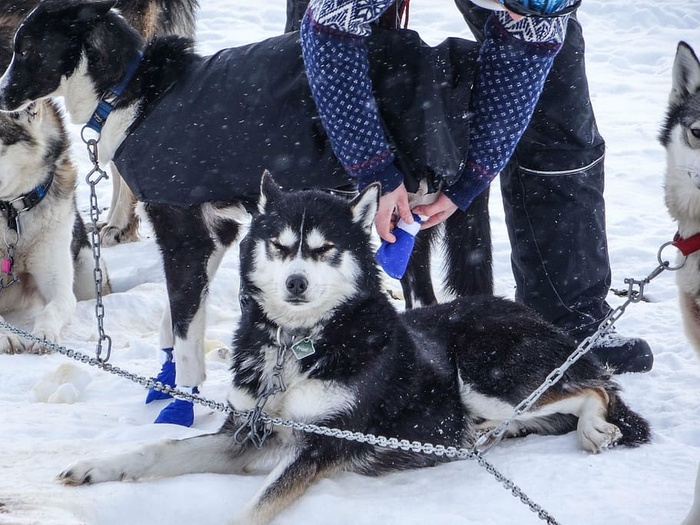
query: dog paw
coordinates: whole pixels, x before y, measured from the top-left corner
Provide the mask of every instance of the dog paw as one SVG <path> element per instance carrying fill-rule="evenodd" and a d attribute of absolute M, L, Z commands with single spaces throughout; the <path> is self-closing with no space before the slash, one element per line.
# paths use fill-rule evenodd
<path fill-rule="evenodd" d="M 2 334 L 0 337 L 0 354 L 19 354 L 29 352 L 23 340 L 15 335 L 8 335 Z"/>
<path fill-rule="evenodd" d="M 33 334 L 34 336 L 47 342 L 47 343 L 58 344 L 60 343 L 60 336 L 56 331 L 49 329 L 36 329 Z M 49 347 L 41 343 L 32 341 L 28 341 L 25 346 L 27 352 L 41 355 L 51 353 L 52 351 Z"/>
<path fill-rule="evenodd" d="M 123 244 L 137 241 L 139 239 L 138 235 L 138 231 L 130 228 L 124 228 L 124 229 L 114 226 L 105 225 L 100 231 L 100 242 L 102 246 L 107 247 L 115 246 L 119 244 Z"/>
<path fill-rule="evenodd" d="M 74 486 L 112 481 L 117 481 L 125 479 L 126 475 L 123 471 L 119 471 L 106 465 L 100 465 L 96 463 L 88 461 L 81 461 L 71 466 L 56 477 L 58 481 L 66 485 Z"/>
<path fill-rule="evenodd" d="M 619 428 L 615 425 L 601 420 L 600 422 L 591 425 L 587 425 L 586 428 L 579 428 L 579 435 L 584 449 L 594 453 L 598 453 L 605 449 L 613 446 L 622 438 L 622 434 Z"/>

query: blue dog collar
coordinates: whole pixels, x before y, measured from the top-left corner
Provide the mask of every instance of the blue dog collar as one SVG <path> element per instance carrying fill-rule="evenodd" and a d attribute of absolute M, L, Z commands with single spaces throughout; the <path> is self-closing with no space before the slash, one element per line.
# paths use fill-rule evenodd
<path fill-rule="evenodd" d="M 143 56 L 143 52 L 139 51 L 136 58 L 130 63 L 125 75 L 120 83 L 107 90 L 102 96 L 96 108 L 91 117 L 85 126 L 91 129 L 99 134 L 109 115 L 114 108 L 117 100 L 134 76 Z"/>

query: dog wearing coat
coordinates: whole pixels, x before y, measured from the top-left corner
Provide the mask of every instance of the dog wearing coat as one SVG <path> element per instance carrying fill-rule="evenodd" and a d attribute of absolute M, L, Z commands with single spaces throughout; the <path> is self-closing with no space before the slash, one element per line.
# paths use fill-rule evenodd
<path fill-rule="evenodd" d="M 516 404 L 529 395 L 575 348 L 573 341 L 521 304 L 491 296 L 475 296 L 398 313 L 384 295 L 369 241 L 379 196 L 379 185 L 371 185 L 351 202 L 320 191 L 282 192 L 268 174 L 263 177 L 259 212 L 241 244 L 241 319 L 234 336 L 232 364 L 233 381 L 228 403 L 239 412 L 263 406 L 266 416 L 379 436 L 468 448 L 479 434 L 513 415 Z M 218 433 L 162 442 L 114 457 L 82 461 L 66 469 L 60 476 L 62 483 L 77 485 L 122 480 L 138 480 L 206 472 L 229 474 L 270 472 L 262 488 L 233 522 L 247 525 L 269 523 L 318 479 L 345 471 L 368 475 L 439 465 L 450 458 L 376 446 L 282 427 L 268 427 L 261 421 L 232 412 Z M 576 432 L 582 448 L 595 454 L 615 445 L 635 446 L 649 441 L 649 424 L 625 405 L 610 374 L 593 359 L 585 355 L 567 371 L 564 379 L 549 389 L 530 411 L 519 415 L 508 430 L 508 436 Z"/>
<path fill-rule="evenodd" d="M 667 163 L 664 186 L 666 203 L 669 213 L 676 222 L 678 230 L 673 244 L 680 250 L 677 263 L 685 262 L 676 273 L 677 284 L 679 289 L 681 311 L 686 335 L 700 357 L 700 250 L 700 184 L 700 61 L 691 47 L 686 42 L 679 42 L 672 73 L 672 85 L 666 119 L 660 134 L 661 144 L 665 147 Z"/>
<path fill-rule="evenodd" d="M 94 261 L 85 226 L 76 206 L 77 171 L 70 157 L 70 141 L 65 129 L 63 111 L 52 101 L 42 99 L 16 112 L 0 114 L 0 225 L 3 241 L 0 246 L 0 316 L 13 315 L 33 323 L 31 334 L 52 343 L 60 343 L 60 331 L 71 319 L 78 301 L 95 298 Z M 11 60 L 11 36 L 29 7 L 23 3 L 11 4 L 0 11 L 0 66 L 4 68 Z M 4 332 L 0 337 L 0 353 L 45 352 L 47 347 Z M 106 268 L 102 265 L 102 293 L 109 293 L 110 289 Z"/>
<path fill-rule="evenodd" d="M 236 242 L 257 200 L 259 170 L 255 180 L 239 175 L 240 158 L 251 151 L 283 172 L 293 165 L 312 167 L 322 162 L 338 164 L 332 154 L 315 157 L 318 144 L 313 143 L 308 156 L 285 152 L 269 143 L 276 138 L 296 149 L 301 134 L 275 126 L 263 127 L 264 121 L 256 112 L 238 120 L 229 113 L 243 107 L 251 92 L 284 93 L 286 85 L 268 80 L 271 70 L 258 71 L 255 79 L 236 75 L 238 63 L 224 65 L 224 75 L 217 69 L 225 57 L 233 55 L 240 61 L 269 52 L 266 46 L 251 45 L 241 54 L 229 49 L 206 58 L 194 54 L 192 41 L 178 36 L 157 37 L 146 43 L 115 8 L 115 0 L 85 2 L 72 0 L 44 0 L 26 17 L 15 35 L 13 59 L 0 80 L 0 110 L 19 111 L 38 99 L 62 96 L 72 121 L 99 132 L 98 157 L 103 164 L 118 157 L 120 172 L 143 203 L 163 258 L 169 304 L 162 321 L 161 340 L 167 363 L 177 363 L 177 386 L 194 390 L 204 382 L 204 307 L 208 287 L 227 247 Z M 450 286 L 460 295 L 492 291 L 487 201 L 483 197 L 471 211 L 454 215 L 446 258 L 452 267 Z M 307 118 L 310 128 L 319 127 L 312 108 L 292 91 L 289 110 L 294 124 Z M 177 400 L 167 407 L 159 421 L 192 424 L 193 407 Z M 171 132 L 177 140 L 184 138 L 183 147 L 155 148 L 151 136 L 143 137 L 155 125 L 159 137 Z M 434 302 L 430 280 L 429 267 L 408 276 L 415 289 L 430 289 L 423 302 Z M 297 43 L 290 35 L 280 38 L 290 46 L 286 51 L 299 64 L 288 73 L 298 79 L 303 75 Z M 309 179 L 309 170 L 300 168 L 292 181 L 300 187 L 318 187 L 318 179 Z M 348 182 L 347 175 L 322 172 L 322 177 L 336 182 L 324 187 L 337 191 Z M 250 143 L 248 134 L 239 130 L 246 124 L 249 130 L 265 129 L 267 143 Z M 189 132 L 198 133 L 204 128 L 208 134 L 224 133 L 224 139 L 208 137 L 203 145 L 188 140 Z M 192 114 L 179 114 L 185 101 L 195 106 Z M 202 89 L 220 89 L 221 96 L 202 95 Z M 233 110 L 221 106 L 229 98 L 235 103 Z M 157 118 L 180 119 L 161 125 Z M 222 165 L 210 166 L 211 159 L 223 159 Z M 231 141 L 226 133 L 238 133 L 239 139 Z M 238 88 L 240 99 L 231 94 Z M 108 105 L 107 116 L 101 112 Z"/>

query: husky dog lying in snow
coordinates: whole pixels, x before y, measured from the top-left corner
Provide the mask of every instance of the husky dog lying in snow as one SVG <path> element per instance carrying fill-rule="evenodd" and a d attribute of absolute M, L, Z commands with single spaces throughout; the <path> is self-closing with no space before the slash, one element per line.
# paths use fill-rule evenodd
<path fill-rule="evenodd" d="M 253 410 L 262 398 L 267 416 L 363 433 L 457 447 L 469 447 L 478 434 L 502 422 L 575 348 L 575 343 L 523 305 L 491 296 L 477 296 L 398 313 L 383 293 L 369 240 L 379 196 L 378 184 L 369 186 L 353 202 L 318 191 L 284 193 L 267 174 L 262 181 L 260 209 L 240 247 L 242 316 L 233 341 L 231 406 L 240 411 Z M 344 470 L 369 475 L 436 465 L 450 458 L 387 448 L 275 426 L 262 442 L 262 435 L 252 430 L 266 425 L 231 413 L 218 433 L 162 442 L 113 457 L 78 462 L 59 475 L 63 483 L 75 485 L 122 480 L 138 480 L 206 472 L 234 474 L 270 471 L 263 487 L 233 522 L 247 525 L 268 523 L 318 479 Z M 507 435 L 576 433 L 583 449 L 596 453 L 616 444 L 634 446 L 649 441 L 649 424 L 625 405 L 615 382 L 593 357 L 584 356 L 529 411 L 517 417 Z"/>

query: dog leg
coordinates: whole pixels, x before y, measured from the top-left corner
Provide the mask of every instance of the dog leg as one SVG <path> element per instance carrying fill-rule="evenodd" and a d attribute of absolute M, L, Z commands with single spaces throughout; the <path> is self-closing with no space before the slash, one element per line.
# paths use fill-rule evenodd
<path fill-rule="evenodd" d="M 80 461 L 69 467 L 58 476 L 59 481 L 68 485 L 79 485 L 115 481 L 170 477 L 193 473 L 209 473 L 232 474 L 241 472 L 244 467 L 245 449 L 235 444 L 231 436 L 221 433 L 215 433 L 179 440 L 168 440 L 148 445 L 133 451 L 106 458 Z"/>
<path fill-rule="evenodd" d="M 683 323 L 686 336 L 694 348 L 700 358 L 700 306 L 698 303 L 698 297 L 686 292 L 681 292 L 680 295 L 681 310 Z"/>
<path fill-rule="evenodd" d="M 111 161 L 109 165 L 112 177 L 113 187 L 111 202 L 107 217 L 106 223 L 100 226 L 101 240 L 102 245 L 107 246 L 111 246 L 122 243 L 138 241 L 138 231 L 139 221 L 135 211 L 137 200 L 120 175 L 118 169 Z"/>
<path fill-rule="evenodd" d="M 278 514 L 301 496 L 314 483 L 321 478 L 339 470 L 340 466 L 338 460 L 329 460 L 324 464 L 320 463 L 318 457 L 322 454 L 318 449 L 311 450 L 310 448 L 299 451 L 286 462 L 282 462 L 269 474 L 263 487 L 237 518 L 233 521 L 233 525 L 264 525 L 270 523 Z"/>
<path fill-rule="evenodd" d="M 606 420 L 608 410 L 609 398 L 606 392 L 601 389 L 588 389 L 578 396 L 581 404 L 577 414 L 578 418 L 577 432 L 583 448 L 593 453 L 597 453 L 616 444 L 623 437 L 619 428 Z"/>
<path fill-rule="evenodd" d="M 71 254 L 66 250 L 64 254 L 52 253 L 37 253 L 36 258 L 43 267 L 32 272 L 39 296 L 45 301 L 45 305 L 36 318 L 32 333 L 36 337 L 55 343 L 60 342 L 60 333 L 62 329 L 70 320 L 77 305 L 77 301 L 73 291 L 73 265 Z M 46 351 L 44 347 L 37 343 L 31 343 L 26 346 L 28 351 L 42 354 Z"/>

